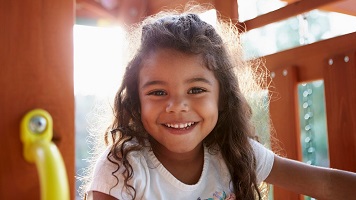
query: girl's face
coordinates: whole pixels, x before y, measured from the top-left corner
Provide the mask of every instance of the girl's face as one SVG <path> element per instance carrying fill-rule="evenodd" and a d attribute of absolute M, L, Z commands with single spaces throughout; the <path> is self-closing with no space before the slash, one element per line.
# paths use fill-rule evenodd
<path fill-rule="evenodd" d="M 152 53 L 145 59 L 141 70 L 139 74 L 139 93 L 141 108 L 141 120 L 147 132 L 157 141 L 156 148 L 173 153 L 188 153 L 197 148 L 201 147 L 202 141 L 215 127 L 218 118 L 219 84 L 212 71 L 208 70 L 203 64 L 202 56 L 196 55 L 190 55 L 171 49 L 159 49 Z"/>

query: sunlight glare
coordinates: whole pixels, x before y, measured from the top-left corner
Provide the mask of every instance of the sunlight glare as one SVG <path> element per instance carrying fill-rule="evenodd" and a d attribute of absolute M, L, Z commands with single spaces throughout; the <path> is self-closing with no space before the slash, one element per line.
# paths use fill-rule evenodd
<path fill-rule="evenodd" d="M 100 97 L 104 97 L 113 96 L 117 90 L 122 79 L 122 76 L 124 72 L 124 65 L 123 61 L 125 56 L 124 47 L 126 46 L 125 37 L 125 33 L 123 29 L 119 27 L 97 27 L 78 25 L 74 25 L 74 89 L 75 95 L 94 95 Z"/>

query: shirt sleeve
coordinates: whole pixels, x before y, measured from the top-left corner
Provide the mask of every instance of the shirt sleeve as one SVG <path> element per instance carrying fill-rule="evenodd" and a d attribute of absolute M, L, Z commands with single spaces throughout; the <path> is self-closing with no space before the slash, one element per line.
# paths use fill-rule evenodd
<path fill-rule="evenodd" d="M 106 158 L 109 152 L 109 148 L 101 154 L 97 161 L 93 171 L 92 180 L 87 190 L 87 195 L 89 200 L 90 200 L 92 195 L 92 191 L 98 191 L 112 196 L 118 199 L 124 200 L 133 198 L 130 196 L 130 192 L 124 185 L 124 175 L 123 177 L 124 168 L 120 167 L 117 171 L 117 165 L 111 162 Z M 144 191 L 144 188 L 140 188 L 146 185 L 141 183 L 146 182 L 147 176 L 143 164 L 142 160 L 143 158 L 140 153 L 134 152 L 130 153 L 128 159 L 131 165 L 134 172 L 134 176 L 128 183 L 136 189 L 136 192 Z M 136 193 L 136 197 L 141 195 Z M 131 194 L 133 194 L 132 190 Z"/>
<path fill-rule="evenodd" d="M 270 150 L 265 147 L 261 144 L 256 141 L 251 139 L 250 142 L 255 154 L 256 162 L 256 171 L 257 183 L 261 183 L 262 182 L 267 178 L 271 171 L 273 166 L 274 160 L 274 153 Z"/>

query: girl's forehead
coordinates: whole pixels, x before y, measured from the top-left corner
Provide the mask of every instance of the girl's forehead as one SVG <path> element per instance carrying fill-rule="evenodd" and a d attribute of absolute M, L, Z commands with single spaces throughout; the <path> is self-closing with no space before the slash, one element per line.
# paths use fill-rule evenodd
<path fill-rule="evenodd" d="M 200 54 L 189 54 L 178 51 L 173 49 L 162 48 L 152 52 L 143 59 L 141 69 L 139 75 L 139 82 L 145 81 L 149 79 L 164 79 L 168 81 L 178 80 L 186 78 L 197 77 L 203 77 L 211 79 L 215 79 L 214 73 L 206 67 L 205 62 Z"/>
<path fill-rule="evenodd" d="M 197 67 L 204 69 L 207 69 L 205 63 L 201 54 L 196 54 L 181 52 L 181 51 L 169 48 L 160 48 L 153 51 L 150 51 L 144 58 L 141 65 L 142 65 L 141 69 L 150 68 L 151 70 L 154 68 L 160 68 L 160 70 L 174 70 L 178 67 L 180 70 L 187 69 L 193 69 Z M 175 66 L 175 68 L 173 67 L 171 66 Z"/>

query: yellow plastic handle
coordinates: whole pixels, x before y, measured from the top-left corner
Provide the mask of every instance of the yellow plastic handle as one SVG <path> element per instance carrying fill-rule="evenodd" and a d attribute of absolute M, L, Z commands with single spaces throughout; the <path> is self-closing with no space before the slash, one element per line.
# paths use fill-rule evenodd
<path fill-rule="evenodd" d="M 56 145 L 51 140 L 53 136 L 53 123 L 52 118 L 47 111 L 40 109 L 36 109 L 27 113 L 22 119 L 20 127 L 20 137 L 24 146 L 23 153 L 25 160 L 31 163 L 35 163 L 36 165 L 40 181 L 41 199 L 44 200 L 69 200 L 70 198 L 68 182 L 65 166 L 61 155 Z"/>

